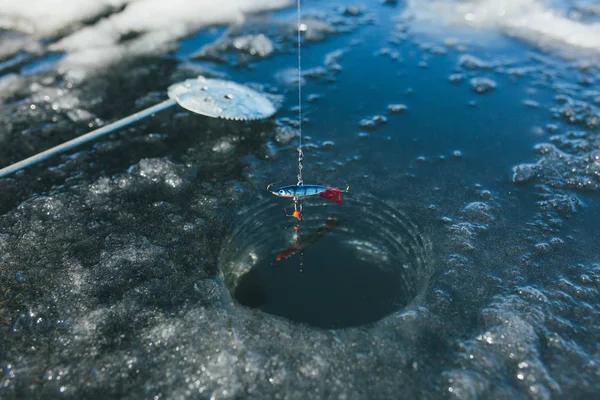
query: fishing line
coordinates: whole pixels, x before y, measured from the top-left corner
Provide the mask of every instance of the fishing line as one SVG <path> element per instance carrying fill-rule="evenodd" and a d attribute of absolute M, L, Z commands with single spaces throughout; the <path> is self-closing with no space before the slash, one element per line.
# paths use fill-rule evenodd
<path fill-rule="evenodd" d="M 319 196 L 335 203 L 342 203 L 342 197 L 340 189 L 323 185 L 304 185 L 303 180 L 303 162 L 302 139 L 302 76 L 301 61 L 302 31 L 307 31 L 307 26 L 301 23 L 301 0 L 297 0 L 297 43 L 298 65 L 298 128 L 299 132 L 298 149 L 298 180 L 296 185 L 285 186 L 275 190 L 272 189 L 273 184 L 267 185 L 267 190 L 275 196 L 279 197 L 292 199 L 294 203 L 294 210 L 293 214 L 288 214 L 284 208 L 285 215 L 293 217 L 301 221 L 302 219 L 302 206 L 299 199 L 311 196 Z"/>
<path fill-rule="evenodd" d="M 302 144 L 302 92 L 301 88 L 302 84 L 301 55 L 301 32 L 303 28 L 301 24 L 301 1 L 297 0 L 297 42 L 298 64 L 298 118 L 299 134 L 298 157 L 298 181 L 297 185 L 302 185 L 303 183 L 302 169 L 303 169 L 302 163 L 303 159 Z"/>

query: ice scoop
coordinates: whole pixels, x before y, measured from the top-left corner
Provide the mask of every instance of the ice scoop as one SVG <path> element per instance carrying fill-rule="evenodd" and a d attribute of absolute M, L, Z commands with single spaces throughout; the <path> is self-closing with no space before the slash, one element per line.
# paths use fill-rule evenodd
<path fill-rule="evenodd" d="M 169 99 L 124 118 L 37 154 L 4 168 L 0 169 L 0 178 L 83 144 L 98 138 L 137 121 L 177 104 L 192 112 L 210 117 L 241 121 L 246 120 L 256 120 L 270 117 L 276 112 L 276 108 L 269 99 L 257 91 L 231 81 L 216 79 L 208 79 L 201 76 L 195 79 L 191 79 L 171 85 L 168 89 Z"/>

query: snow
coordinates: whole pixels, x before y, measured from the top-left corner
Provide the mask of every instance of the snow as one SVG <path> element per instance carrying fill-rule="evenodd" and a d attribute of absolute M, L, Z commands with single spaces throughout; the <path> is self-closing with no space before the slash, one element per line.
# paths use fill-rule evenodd
<path fill-rule="evenodd" d="M 102 13 L 124 6 L 133 0 L 28 0 L 24 1 L 6 0 L 0 0 L 0 27 L 26 32 L 39 37 L 51 37 L 73 24 L 95 17 Z"/>
<path fill-rule="evenodd" d="M 0 28 L 10 29 L 27 33 L 31 42 L 46 38 L 60 38 L 55 42 L 49 45 L 47 50 L 68 53 L 59 63 L 59 69 L 74 80 L 84 79 L 89 72 L 119 62 L 128 57 L 162 53 L 170 49 L 177 40 L 210 25 L 228 25 L 242 23 L 248 14 L 277 9 L 289 5 L 289 0 L 232 0 L 220 2 L 218 6 L 211 0 L 30 0 L 26 1 L 0 0 Z M 0 54 L 15 53 L 14 46 L 10 43 L 12 49 L 5 49 L 0 43 Z M 94 17 L 99 19 L 93 24 L 76 29 L 84 21 L 94 21 Z"/>
<path fill-rule="evenodd" d="M 498 30 L 504 33 L 532 43 L 539 46 L 572 50 L 584 50 L 596 52 L 600 51 L 600 23 L 586 23 L 568 18 L 565 12 L 551 7 L 550 3 L 540 0 L 475 0 L 459 1 L 437 0 L 431 1 L 409 0 L 404 16 L 417 21 L 435 25 L 444 24 L 469 27 L 481 30 Z"/>

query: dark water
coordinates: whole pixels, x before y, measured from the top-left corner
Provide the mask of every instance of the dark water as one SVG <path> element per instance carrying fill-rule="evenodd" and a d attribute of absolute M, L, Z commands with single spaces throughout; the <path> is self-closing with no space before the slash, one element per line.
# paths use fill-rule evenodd
<path fill-rule="evenodd" d="M 271 216 L 277 209 L 271 205 L 267 211 L 260 210 L 239 221 L 240 225 L 227 240 L 220 258 L 220 267 L 225 274 L 227 283 L 235 299 L 242 305 L 313 326 L 328 329 L 358 326 L 373 322 L 402 309 L 424 292 L 431 272 L 431 244 L 425 239 L 409 216 L 365 195 L 345 200 L 334 215 L 324 216 L 333 211 L 327 203 L 313 204 L 311 217 L 307 217 L 299 224 L 292 224 L 269 235 L 267 231 L 281 225 L 281 219 Z M 249 265 L 245 264 L 249 253 L 251 261 Z"/>
<path fill-rule="evenodd" d="M 407 304 L 401 279 L 393 273 L 383 272 L 374 264 L 358 259 L 333 238 L 326 238 L 305 253 L 301 262 L 298 256 L 273 264 L 256 266 L 240 278 L 234 294 L 236 300 L 249 307 L 257 308 L 268 313 L 285 317 L 294 321 L 303 322 L 322 328 L 338 328 L 374 322 Z"/>
<path fill-rule="evenodd" d="M 394 398 L 399 396 L 421 398 L 596 398 L 600 392 L 599 222 L 600 70 L 589 54 L 566 60 L 561 53 L 494 32 L 442 30 L 441 36 L 421 33 L 415 24 L 398 18 L 406 4 L 362 6 L 360 16 L 349 16 L 339 1 L 306 2 L 305 11 L 331 27 L 320 39 L 303 46 L 304 177 L 306 182 L 352 188 L 341 205 L 319 201 L 304 202 L 305 219 L 297 233 L 281 210 L 293 205 L 268 195 L 264 189 L 273 180 L 292 185 L 296 178 L 296 55 L 293 39 L 294 9 L 285 9 L 238 26 L 230 35 L 264 32 L 275 44 L 274 54 L 264 60 L 230 48 L 188 58 L 226 32 L 224 28 L 202 31 L 182 40 L 175 51 L 125 59 L 76 83 L 52 67 L 60 55 L 0 63 L 0 75 L 16 72 L 23 81 L 10 95 L 0 95 L 0 165 L 6 165 L 162 100 L 169 85 L 201 73 L 247 83 L 282 97 L 281 108 L 272 120 L 249 123 L 213 120 L 175 108 L 0 182 L 0 398 Z M 496 87 L 482 94 L 473 89 L 472 79 L 490 78 Z M 296 242 L 305 244 L 300 252 L 277 262 L 276 255 Z M 330 216 L 339 222 L 323 235 L 316 233 Z M 457 36 L 458 45 L 443 40 Z"/>

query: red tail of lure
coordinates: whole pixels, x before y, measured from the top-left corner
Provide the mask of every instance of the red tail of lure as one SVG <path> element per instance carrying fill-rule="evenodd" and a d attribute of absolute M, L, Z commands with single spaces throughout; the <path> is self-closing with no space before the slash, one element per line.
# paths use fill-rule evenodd
<path fill-rule="evenodd" d="M 319 193 L 319 196 L 335 203 L 342 203 L 342 199 L 341 190 L 336 188 L 327 187 L 326 190 L 323 191 Z"/>

